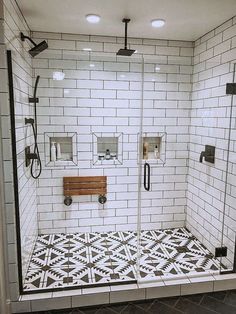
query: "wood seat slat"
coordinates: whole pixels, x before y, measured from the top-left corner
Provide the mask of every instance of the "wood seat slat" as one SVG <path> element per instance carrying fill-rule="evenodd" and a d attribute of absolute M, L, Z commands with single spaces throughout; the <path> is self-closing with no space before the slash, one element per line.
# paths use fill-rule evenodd
<path fill-rule="evenodd" d="M 105 195 L 107 192 L 107 177 L 105 176 L 89 176 L 85 177 L 63 177 L 64 196 L 83 195 Z"/>

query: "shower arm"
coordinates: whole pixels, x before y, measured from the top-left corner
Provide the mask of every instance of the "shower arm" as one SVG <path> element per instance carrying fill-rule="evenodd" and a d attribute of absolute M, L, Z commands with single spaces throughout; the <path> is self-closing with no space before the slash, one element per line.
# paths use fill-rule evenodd
<path fill-rule="evenodd" d="M 126 18 L 125 17 L 122 21 L 124 24 L 125 22 L 125 42 L 124 47 L 125 45 L 124 49 L 127 50 L 127 34 L 128 24 L 130 21 L 130 19 Z"/>
<path fill-rule="evenodd" d="M 125 25 L 125 49 L 127 49 L 127 34 L 128 22 L 131 20 L 127 19 L 122 20 L 124 21 Z"/>
<path fill-rule="evenodd" d="M 25 35 L 21 32 L 20 34 L 22 42 L 23 40 L 24 42 L 26 38 L 27 39 L 35 46 L 37 46 L 37 45 L 30 37 Z"/>

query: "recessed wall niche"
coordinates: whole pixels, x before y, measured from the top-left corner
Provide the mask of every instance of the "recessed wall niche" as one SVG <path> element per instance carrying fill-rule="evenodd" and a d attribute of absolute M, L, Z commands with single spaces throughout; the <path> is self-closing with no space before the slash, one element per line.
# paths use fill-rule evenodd
<path fill-rule="evenodd" d="M 77 165 L 77 134 L 75 133 L 58 133 L 52 132 L 54 133 L 46 133 L 44 134 L 45 144 L 45 165 L 48 166 L 52 167 L 63 166 L 73 166 Z M 52 147 L 54 147 L 55 155 L 52 151 Z"/>
<path fill-rule="evenodd" d="M 93 133 L 93 164 L 96 165 L 101 165 L 105 164 L 107 165 L 122 164 L 123 160 L 123 134 L 121 133 Z"/>
<path fill-rule="evenodd" d="M 146 160 L 150 163 L 154 163 L 165 164 L 166 156 L 166 133 L 143 133 L 142 136 L 142 147 L 141 152 L 143 161 Z"/>

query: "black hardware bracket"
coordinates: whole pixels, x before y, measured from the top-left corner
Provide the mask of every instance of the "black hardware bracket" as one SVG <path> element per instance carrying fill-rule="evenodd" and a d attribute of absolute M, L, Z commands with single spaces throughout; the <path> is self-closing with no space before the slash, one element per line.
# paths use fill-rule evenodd
<path fill-rule="evenodd" d="M 98 200 L 99 203 L 101 204 L 105 204 L 107 200 L 106 196 L 104 195 L 99 195 Z"/>
<path fill-rule="evenodd" d="M 73 201 L 72 202 L 72 197 L 70 196 L 65 196 L 64 203 L 66 206 L 70 206 L 71 205 Z"/>
<path fill-rule="evenodd" d="M 25 118 L 25 125 L 29 125 L 27 124 L 33 125 L 34 123 L 34 119 L 32 118 Z"/>
<path fill-rule="evenodd" d="M 227 255 L 227 247 L 219 247 L 215 248 L 215 257 L 226 257 Z"/>
<path fill-rule="evenodd" d="M 39 103 L 39 98 L 35 97 L 36 98 L 29 98 L 29 103 Z"/>
<path fill-rule="evenodd" d="M 26 146 L 28 147 L 25 147 L 25 166 L 28 167 L 33 159 L 38 159 L 38 157 L 36 153 L 30 153 L 30 146 Z"/>
<path fill-rule="evenodd" d="M 227 83 L 226 86 L 226 94 L 229 95 L 236 95 L 236 83 Z"/>

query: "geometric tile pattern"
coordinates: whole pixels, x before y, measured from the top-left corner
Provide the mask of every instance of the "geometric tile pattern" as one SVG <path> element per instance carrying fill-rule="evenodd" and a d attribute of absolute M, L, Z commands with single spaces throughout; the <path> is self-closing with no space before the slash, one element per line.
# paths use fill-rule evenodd
<path fill-rule="evenodd" d="M 24 281 L 24 290 L 28 291 L 42 289 L 63 288 L 73 286 L 97 285 L 135 280 L 139 278 L 146 279 L 155 279 L 155 277 L 164 276 L 212 271 L 218 271 L 220 267 L 219 261 L 215 259 L 211 253 L 185 228 L 180 228 L 176 229 L 171 229 L 144 231 L 139 234 L 140 244 L 138 248 L 137 233 L 132 231 L 122 232 L 58 234 L 42 235 L 38 236 L 29 266 L 27 274 Z"/>

